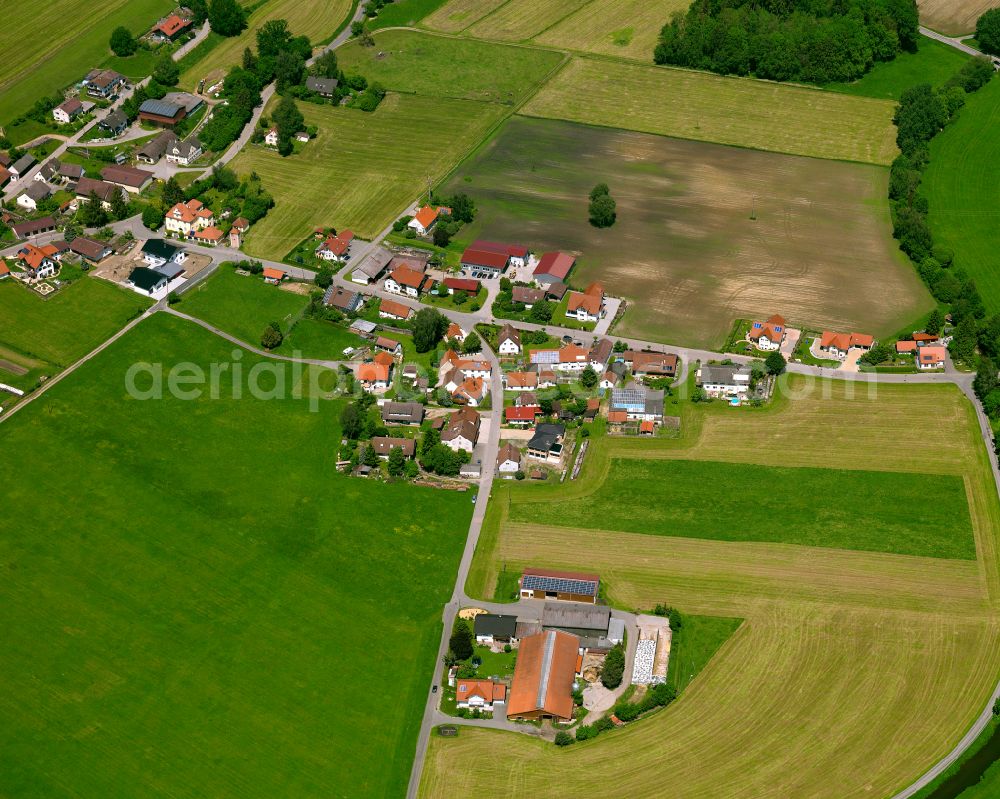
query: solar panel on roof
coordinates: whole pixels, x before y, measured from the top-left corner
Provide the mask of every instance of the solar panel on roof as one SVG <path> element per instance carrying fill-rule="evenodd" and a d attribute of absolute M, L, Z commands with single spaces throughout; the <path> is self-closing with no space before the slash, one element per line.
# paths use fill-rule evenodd
<path fill-rule="evenodd" d="M 522 589 L 549 591 L 587 595 L 594 595 L 596 591 L 596 583 L 592 581 L 578 580 L 566 578 L 559 578 L 534 575 L 524 575 L 522 581 Z"/>

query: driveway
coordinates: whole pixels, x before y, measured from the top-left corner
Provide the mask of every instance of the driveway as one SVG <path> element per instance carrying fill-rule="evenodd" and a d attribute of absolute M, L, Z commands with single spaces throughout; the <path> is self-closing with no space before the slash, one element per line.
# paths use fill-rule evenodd
<path fill-rule="evenodd" d="M 797 346 L 802 334 L 801 329 L 786 328 L 786 336 L 780 348 L 780 353 L 788 360 L 790 360 Z"/>
<path fill-rule="evenodd" d="M 841 371 L 859 373 L 859 368 L 858 364 L 860 359 L 864 353 L 860 348 L 852 348 L 848 353 L 840 368 Z"/>

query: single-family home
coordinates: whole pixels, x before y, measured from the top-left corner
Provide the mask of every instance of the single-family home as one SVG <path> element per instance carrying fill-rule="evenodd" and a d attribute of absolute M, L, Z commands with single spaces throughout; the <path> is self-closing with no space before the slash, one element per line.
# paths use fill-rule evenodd
<path fill-rule="evenodd" d="M 164 128 L 173 128 L 187 116 L 187 110 L 183 105 L 169 102 L 164 99 L 147 99 L 140 105 L 138 117 L 141 122 Z"/>
<path fill-rule="evenodd" d="M 187 258 L 187 253 L 180 247 L 168 241 L 158 238 L 151 238 L 144 243 L 140 251 L 146 265 L 154 269 L 159 268 L 168 263 L 183 264 Z"/>
<path fill-rule="evenodd" d="M 895 347 L 897 354 L 915 354 L 918 349 L 918 343 L 913 340 L 900 340 L 896 342 Z"/>
<path fill-rule="evenodd" d="M 309 75 L 311 76 L 307 76 L 305 85 L 307 90 L 314 92 L 326 98 L 332 98 L 336 92 L 339 83 L 338 79 Z"/>
<path fill-rule="evenodd" d="M 154 177 L 153 172 L 125 165 L 109 165 L 101 170 L 102 180 L 122 187 L 128 192 L 138 194 L 147 188 L 151 183 Z"/>
<path fill-rule="evenodd" d="M 264 136 L 264 142 L 266 146 L 276 148 L 278 145 L 279 136 L 277 127 L 271 127 Z"/>
<path fill-rule="evenodd" d="M 408 266 L 403 265 L 398 267 L 385 279 L 384 284 L 385 289 L 390 292 L 416 298 L 420 296 L 422 292 L 432 284 L 433 280 L 427 275 Z"/>
<path fill-rule="evenodd" d="M 577 636 L 557 630 L 549 630 L 521 639 L 510 695 L 507 707 L 507 719 L 550 720 L 560 722 L 572 721 L 574 710 L 573 692 L 577 670 L 580 641 Z"/>
<path fill-rule="evenodd" d="M 503 377 L 505 389 L 509 391 L 533 391 L 537 389 L 538 379 L 538 373 L 534 371 L 512 371 L 505 373 Z"/>
<path fill-rule="evenodd" d="M 470 407 L 464 407 L 452 413 L 441 433 L 441 442 L 454 451 L 463 450 L 471 453 L 477 444 L 481 425 L 480 415 Z"/>
<path fill-rule="evenodd" d="M 599 384 L 599 388 L 607 390 L 615 387 L 618 383 L 618 376 L 613 370 L 608 370 L 600 377 Z"/>
<path fill-rule="evenodd" d="M 592 282 L 582 293 L 574 291 L 569 292 L 565 316 L 584 322 L 595 322 L 604 316 L 605 310 L 603 286 L 598 282 Z"/>
<path fill-rule="evenodd" d="M 748 367 L 740 365 L 702 365 L 696 373 L 696 382 L 709 396 L 718 397 L 741 397 L 746 395 L 749 390 L 751 373 Z"/>
<path fill-rule="evenodd" d="M 192 24 L 192 20 L 180 16 L 176 14 L 172 14 L 159 22 L 150 32 L 151 37 L 160 41 L 173 41 L 180 37 L 189 29 Z"/>
<path fill-rule="evenodd" d="M 537 393 L 533 391 L 524 391 L 516 394 L 513 400 L 514 407 L 538 407 L 539 403 Z"/>
<path fill-rule="evenodd" d="M 934 345 L 926 345 L 918 348 L 915 357 L 915 361 L 919 369 L 923 370 L 940 369 L 945 369 L 947 351 L 945 347 Z"/>
<path fill-rule="evenodd" d="M 30 153 L 26 153 L 7 168 L 14 181 L 20 179 L 35 165 L 36 161 L 34 157 Z"/>
<path fill-rule="evenodd" d="M 315 255 L 323 260 L 332 261 L 346 261 L 349 257 L 349 249 L 354 237 L 353 231 L 345 230 L 339 234 L 330 236 L 323 241 L 315 250 Z"/>
<path fill-rule="evenodd" d="M 414 314 L 413 308 L 402 303 L 386 299 L 380 300 L 379 316 L 383 318 L 407 320 Z"/>
<path fill-rule="evenodd" d="M 526 286 L 514 285 L 511 290 L 513 303 L 521 303 L 527 309 L 531 309 L 535 303 L 539 302 L 545 299 L 545 291 L 541 289 Z"/>
<path fill-rule="evenodd" d="M 388 389 L 391 381 L 392 366 L 384 363 L 372 362 L 360 363 L 357 368 L 356 378 L 365 390 L 372 391 L 383 391 Z"/>
<path fill-rule="evenodd" d="M 199 199 L 192 199 L 185 202 L 180 202 L 176 204 L 166 213 L 164 225 L 167 232 L 172 232 L 182 236 L 189 236 L 194 232 L 212 226 L 214 222 L 214 215 L 210 208 L 205 207 Z"/>
<path fill-rule="evenodd" d="M 548 368 L 545 368 L 541 366 L 535 366 L 538 373 L 538 389 L 553 388 L 557 383 L 557 376 L 555 372 Z"/>
<path fill-rule="evenodd" d="M 415 215 L 408 223 L 409 228 L 415 230 L 417 234 L 422 236 L 427 234 L 436 223 L 442 214 L 446 214 L 450 215 L 450 208 L 443 206 L 424 206 L 417 210 Z"/>
<path fill-rule="evenodd" d="M 519 245 L 513 245 L 483 240 L 476 240 L 466 248 L 460 260 L 462 268 L 476 272 L 480 272 L 487 276 L 499 276 L 510 266 L 523 268 L 530 254 L 526 247 Z"/>
<path fill-rule="evenodd" d="M 133 268 L 126 283 L 138 292 L 151 296 L 165 289 L 169 282 L 169 278 L 164 274 L 159 271 L 142 266 Z"/>
<path fill-rule="evenodd" d="M 753 321 L 749 333 L 748 338 L 759 350 L 766 351 L 778 350 L 786 338 L 786 326 L 784 318 L 779 315 L 773 315 L 764 321 Z"/>
<path fill-rule="evenodd" d="M 529 427 L 534 425 L 536 420 L 537 416 L 541 415 L 541 408 L 537 405 L 532 406 L 528 405 L 512 405 L 504 408 L 504 419 L 505 423 L 515 427 Z"/>
<path fill-rule="evenodd" d="M 466 337 L 466 333 L 456 322 L 451 322 L 448 327 L 445 336 L 445 341 L 456 341 L 459 343 L 463 343 Z"/>
<path fill-rule="evenodd" d="M 173 134 L 168 132 L 170 138 L 164 152 L 167 162 L 185 166 L 189 166 L 201 156 L 204 151 L 199 139 L 193 136 L 183 141 L 178 140 Z"/>
<path fill-rule="evenodd" d="M 264 267 L 262 274 L 264 282 L 274 285 L 278 285 L 285 279 L 286 275 L 284 271 L 271 267 Z"/>
<path fill-rule="evenodd" d="M 213 246 L 217 245 L 224 239 L 224 234 L 222 230 L 213 225 L 201 229 L 195 230 L 193 237 L 196 241 L 204 245 Z"/>
<path fill-rule="evenodd" d="M 566 428 L 563 424 L 545 423 L 536 426 L 533 437 L 528 441 L 527 454 L 529 458 L 558 463 L 561 459 L 563 448 L 563 442 Z"/>
<path fill-rule="evenodd" d="M 504 324 L 499 330 L 497 339 L 498 345 L 498 352 L 500 356 L 509 357 L 521 353 L 521 343 L 519 331 L 509 324 Z"/>
<path fill-rule="evenodd" d="M 18 196 L 16 201 L 17 205 L 29 211 L 37 211 L 39 203 L 51 196 L 52 192 L 48 186 L 44 181 L 32 181 L 28 187 L 23 193 Z"/>
<path fill-rule="evenodd" d="M 533 273 L 534 280 L 540 284 L 549 284 L 557 281 L 564 283 L 569 273 L 575 264 L 575 257 L 561 252 L 547 252 L 542 255 L 535 267 Z"/>
<path fill-rule="evenodd" d="M 479 281 L 471 279 L 451 277 L 448 277 L 443 280 L 443 284 L 450 296 L 458 292 L 464 292 L 467 294 L 475 296 L 479 291 L 481 285 Z"/>
<path fill-rule="evenodd" d="M 529 355 L 530 363 L 565 373 L 583 372 L 590 364 L 590 353 L 588 349 L 574 343 L 569 343 L 557 349 L 548 349 L 530 350 Z"/>
<path fill-rule="evenodd" d="M 331 285 L 326 291 L 324 295 L 324 304 L 329 307 L 335 307 L 343 313 L 348 314 L 357 312 L 363 304 L 364 299 L 360 292 L 349 290 L 339 286 Z"/>
<path fill-rule="evenodd" d="M 875 341 L 873 337 L 866 334 L 852 333 L 848 334 L 829 331 L 824 331 L 820 339 L 819 350 L 830 357 L 841 360 L 847 356 L 850 350 L 856 348 L 866 352 L 874 346 Z"/>
<path fill-rule="evenodd" d="M 75 97 L 66 100 L 62 103 L 54 108 L 52 112 L 54 120 L 60 124 L 69 124 L 84 111 L 84 107 L 81 101 Z"/>
<path fill-rule="evenodd" d="M 371 439 L 371 445 L 379 457 L 387 460 L 392 449 L 397 448 L 401 449 L 404 456 L 409 459 L 413 458 L 415 454 L 415 440 L 410 438 L 378 436 Z"/>
<path fill-rule="evenodd" d="M 104 131 L 111 138 L 115 138 L 123 134 L 129 126 L 128 117 L 119 109 L 115 109 L 106 114 L 98 123 L 98 127 Z"/>
<path fill-rule="evenodd" d="M 85 237 L 76 236 L 69 245 L 72 252 L 93 263 L 98 263 L 110 255 L 114 251 L 106 243 Z"/>
<path fill-rule="evenodd" d="M 503 704 L 506 699 L 506 687 L 505 683 L 484 679 L 456 678 L 456 693 L 455 700 L 457 708 L 493 712 L 496 704 Z"/>
<path fill-rule="evenodd" d="M 473 630 L 477 643 L 487 645 L 498 643 L 516 643 L 517 639 L 516 633 L 517 621 L 517 615 L 481 613 L 476 615 L 473 626 Z"/>
<path fill-rule="evenodd" d="M 395 255 L 385 247 L 378 246 L 367 255 L 359 265 L 353 267 L 350 277 L 351 281 L 362 285 L 366 285 L 377 280 L 383 273 Z"/>
<path fill-rule="evenodd" d="M 57 272 L 59 267 L 55 259 L 49 256 L 40 248 L 34 245 L 28 244 L 18 250 L 17 259 L 22 265 L 29 278 L 34 279 L 42 279 L 54 276 Z"/>
<path fill-rule="evenodd" d="M 497 457 L 497 472 L 504 475 L 513 475 L 521 469 L 521 463 L 522 457 L 519 449 L 512 442 L 506 442 L 500 448 Z"/>
<path fill-rule="evenodd" d="M 52 158 L 40 167 L 33 177 L 33 181 L 46 182 L 60 182 L 59 170 L 61 163 L 58 159 Z"/>
<path fill-rule="evenodd" d="M 591 348 L 589 352 L 589 365 L 599 375 L 605 371 L 613 352 L 613 343 L 608 339 L 599 339 Z"/>
<path fill-rule="evenodd" d="M 678 358 L 676 354 L 647 351 L 628 350 L 621 355 L 623 361 L 636 377 L 675 377 L 678 365 Z"/>
<path fill-rule="evenodd" d="M 612 388 L 609 406 L 609 412 L 624 411 L 629 421 L 648 421 L 654 423 L 662 423 L 664 407 L 664 390 L 653 390 L 634 382 L 622 388 Z"/>
<path fill-rule="evenodd" d="M 461 371 L 463 377 L 476 377 L 484 379 L 489 379 L 492 373 L 492 367 L 489 361 L 479 358 L 462 358 L 453 350 L 449 348 L 442 357 L 439 367 L 439 376 L 443 379 L 457 370 Z"/>
<path fill-rule="evenodd" d="M 123 197 L 123 189 L 119 186 L 100 180 L 84 176 L 77 183 L 75 190 L 77 202 L 89 201 L 92 196 L 96 196 L 105 210 L 110 210 L 112 201 L 117 197 Z"/>
<path fill-rule="evenodd" d="M 598 574 L 570 572 L 535 568 L 525 568 L 519 581 L 520 597 L 524 599 L 553 600 L 597 604 L 600 580 Z M 560 619 L 550 618 L 549 621 L 560 623 Z"/>
<path fill-rule="evenodd" d="M 399 341 L 383 336 L 377 336 L 374 343 L 377 350 L 396 356 L 401 356 L 403 352 L 403 346 Z"/>
<path fill-rule="evenodd" d="M 175 134 L 172 131 L 164 130 L 136 151 L 136 159 L 147 164 L 156 164 L 166 153 L 169 145 L 177 141 Z"/>
<path fill-rule="evenodd" d="M 413 426 L 422 424 L 425 407 L 418 402 L 400 402 L 390 401 L 381 406 L 381 418 L 385 424 Z"/>
<path fill-rule="evenodd" d="M 478 407 L 484 400 L 489 392 L 489 382 L 479 377 L 466 377 L 451 393 L 452 400 L 457 404 L 472 407 Z"/>
<path fill-rule="evenodd" d="M 126 77 L 115 71 L 95 69 L 88 73 L 83 82 L 90 96 L 107 99 L 115 95 L 123 88 L 127 86 Z"/>

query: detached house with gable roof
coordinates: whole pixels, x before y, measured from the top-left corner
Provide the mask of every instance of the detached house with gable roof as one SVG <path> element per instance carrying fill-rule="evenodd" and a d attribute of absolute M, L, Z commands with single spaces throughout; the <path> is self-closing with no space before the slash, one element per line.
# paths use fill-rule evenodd
<path fill-rule="evenodd" d="M 779 315 L 773 315 L 764 322 L 754 321 L 749 332 L 748 338 L 757 348 L 763 351 L 771 351 L 779 349 L 786 336 L 786 326 L 784 318 Z"/>
<path fill-rule="evenodd" d="M 498 342 L 498 353 L 502 356 L 511 356 L 520 354 L 521 350 L 521 343 L 519 331 L 509 324 L 504 324 L 499 331 L 497 340 Z"/>
<path fill-rule="evenodd" d="M 582 292 L 571 291 L 568 296 L 566 316 L 582 322 L 595 322 L 605 315 L 604 295 L 603 286 L 597 282 L 593 282 Z"/>
<path fill-rule="evenodd" d="M 29 244 L 19 249 L 17 257 L 24 268 L 29 278 L 37 280 L 54 276 L 58 270 L 58 265 L 55 260 L 47 255 L 43 249 Z"/>
<path fill-rule="evenodd" d="M 54 120 L 60 124 L 68 124 L 79 115 L 84 112 L 84 107 L 82 102 L 76 98 L 70 98 L 54 108 L 52 112 Z"/>
<path fill-rule="evenodd" d="M 175 233 L 181 236 L 189 236 L 196 232 L 214 225 L 214 213 L 195 198 L 186 202 L 174 205 L 166 214 L 164 223 L 166 231 Z"/>
<path fill-rule="evenodd" d="M 477 444 L 481 425 L 480 414 L 468 406 L 451 414 L 445 427 L 441 433 L 441 442 L 446 446 L 456 452 L 460 449 L 471 453 Z"/>
<path fill-rule="evenodd" d="M 434 281 L 423 273 L 406 265 L 402 265 L 396 268 L 384 281 L 384 286 L 387 291 L 409 297 L 418 298 L 421 294 Z"/>
<path fill-rule="evenodd" d="M 340 234 L 331 236 L 325 239 L 315 250 L 315 255 L 323 260 L 330 261 L 343 262 L 349 259 L 349 250 L 354 238 L 353 232 L 349 230 L 344 230 Z"/>
<path fill-rule="evenodd" d="M 819 342 L 819 350 L 825 354 L 839 360 L 846 358 L 850 350 L 856 348 L 867 352 L 874 346 L 875 340 L 871 335 L 855 333 L 839 333 L 831 331 L 824 331 Z"/>
<path fill-rule="evenodd" d="M 415 216 L 406 224 L 409 228 L 415 230 L 417 234 L 422 236 L 427 234 L 433 227 L 439 219 L 442 214 L 450 214 L 451 209 L 444 206 L 424 206 L 417 210 Z"/>

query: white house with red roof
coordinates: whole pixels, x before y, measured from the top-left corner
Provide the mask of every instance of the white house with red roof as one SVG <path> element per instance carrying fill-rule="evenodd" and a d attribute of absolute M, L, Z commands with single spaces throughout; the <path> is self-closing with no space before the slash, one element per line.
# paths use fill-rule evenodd
<path fill-rule="evenodd" d="M 194 232 L 213 226 L 215 221 L 213 212 L 197 199 L 192 199 L 185 202 L 175 204 L 166 214 L 164 224 L 166 231 L 183 236 L 189 236 Z"/>
<path fill-rule="evenodd" d="M 544 371 L 555 370 L 562 372 L 582 372 L 590 363 L 590 350 L 575 344 L 568 344 L 558 349 L 538 349 L 529 351 L 529 360 L 536 368 L 540 374 Z M 538 388 L 542 387 L 540 379 Z"/>
<path fill-rule="evenodd" d="M 54 108 L 52 112 L 54 120 L 60 124 L 68 124 L 85 110 L 81 101 L 76 98 L 70 98 Z"/>
<path fill-rule="evenodd" d="M 450 214 L 450 208 L 443 206 L 434 207 L 429 205 L 419 208 L 415 215 L 407 224 L 409 228 L 415 230 L 419 236 L 426 235 L 433 227 L 439 219 L 442 214 Z"/>
<path fill-rule="evenodd" d="M 568 297 L 566 313 L 566 317 L 575 319 L 582 322 L 595 322 L 605 315 L 604 293 L 603 286 L 597 282 L 593 282 L 582 292 L 570 291 Z"/>
<path fill-rule="evenodd" d="M 16 256 L 23 266 L 28 276 L 33 279 L 41 279 L 54 276 L 58 270 L 58 266 L 55 260 L 47 255 L 41 248 L 28 244 L 21 248 Z"/>
<path fill-rule="evenodd" d="M 764 321 L 753 321 L 747 338 L 761 351 L 769 351 L 778 350 L 784 341 L 786 334 L 786 326 L 784 318 L 779 315 L 773 315 Z"/>
<path fill-rule="evenodd" d="M 269 267 L 265 267 L 262 273 L 264 282 L 276 285 L 282 282 L 286 278 L 286 273 L 281 270 Z"/>
<path fill-rule="evenodd" d="M 451 322 L 445 334 L 445 339 L 448 341 L 454 340 L 460 343 L 464 342 L 466 337 L 466 333 L 456 322 Z"/>
<path fill-rule="evenodd" d="M 915 354 L 915 362 L 920 370 L 944 369 L 946 362 L 946 348 L 942 346 L 932 345 L 928 345 L 919 348 Z"/>
<path fill-rule="evenodd" d="M 498 353 L 502 356 L 511 356 L 520 354 L 521 350 L 521 343 L 519 331 L 509 324 L 504 324 L 498 332 Z"/>
<path fill-rule="evenodd" d="M 863 351 L 868 351 L 874 346 L 875 340 L 871 335 L 855 333 L 840 333 L 832 331 L 824 331 L 819 342 L 819 351 L 838 360 L 845 359 L 851 349 L 859 349 Z"/>
<path fill-rule="evenodd" d="M 385 290 L 400 295 L 418 298 L 433 280 L 421 272 L 407 265 L 403 265 L 396 268 L 384 281 Z"/>
<path fill-rule="evenodd" d="M 341 262 L 346 261 L 349 257 L 349 250 L 354 237 L 353 231 L 345 230 L 339 234 L 327 237 L 316 249 L 315 252 L 316 256 L 324 260 Z"/>

